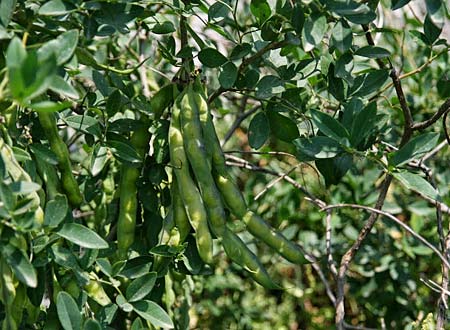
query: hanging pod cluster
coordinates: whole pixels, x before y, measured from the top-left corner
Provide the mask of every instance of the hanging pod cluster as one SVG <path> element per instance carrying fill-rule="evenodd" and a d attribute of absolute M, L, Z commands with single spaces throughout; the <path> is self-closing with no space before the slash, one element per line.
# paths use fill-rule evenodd
<path fill-rule="evenodd" d="M 225 163 L 225 159 L 208 108 L 207 98 L 199 78 L 193 82 L 189 83 L 177 97 L 174 103 L 169 131 L 169 144 L 171 164 L 174 174 L 172 192 L 174 224 L 178 227 L 182 241 L 193 228 L 195 235 L 197 248 L 200 256 L 205 263 L 212 263 L 213 235 L 219 238 L 226 253 L 231 260 L 246 269 L 252 278 L 262 285 L 268 288 L 277 288 L 256 256 L 236 234 L 226 226 L 226 208 L 236 217 L 244 222 L 248 231 L 256 238 L 269 246 L 286 259 L 296 264 L 308 263 L 300 247 L 287 239 L 278 231 L 274 229 L 258 215 L 249 210 L 239 189 L 228 173 Z"/>

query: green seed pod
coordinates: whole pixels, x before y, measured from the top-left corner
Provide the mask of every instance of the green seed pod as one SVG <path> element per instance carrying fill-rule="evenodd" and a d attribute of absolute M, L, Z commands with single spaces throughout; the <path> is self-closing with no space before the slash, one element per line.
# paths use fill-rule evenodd
<path fill-rule="evenodd" d="M 136 222 L 136 216 L 138 204 L 137 195 L 137 188 L 136 183 L 140 173 L 140 168 L 132 167 L 124 162 L 122 165 L 120 183 L 119 182 L 120 197 L 119 214 L 117 226 L 117 233 L 118 255 L 120 259 L 124 259 L 126 256 L 130 247 L 134 242 Z M 148 126 L 146 125 L 134 132 L 130 140 L 131 143 L 141 157 L 144 158 L 148 148 L 150 138 L 150 134 L 148 130 Z"/>
<path fill-rule="evenodd" d="M 207 214 L 200 194 L 189 173 L 189 166 L 184 147 L 183 136 L 180 127 L 180 102 L 185 93 L 181 93 L 178 97 L 175 102 L 172 113 L 171 123 L 169 129 L 169 147 L 171 163 L 178 184 L 178 188 L 184 207 L 187 216 L 191 225 L 195 232 L 196 243 L 199 254 L 203 261 L 207 263 L 212 263 L 213 257 L 213 241 L 208 226 Z"/>
<path fill-rule="evenodd" d="M 226 253 L 231 260 L 244 268 L 252 278 L 264 287 L 270 289 L 280 289 L 280 287 L 274 283 L 257 257 L 236 234 L 227 228 L 226 229 L 222 238 L 222 244 Z"/>
<path fill-rule="evenodd" d="M 207 104 L 199 102 L 193 89 L 192 85 L 188 85 L 186 93 L 181 100 L 182 111 L 180 116 L 182 132 L 184 137 L 184 144 L 187 156 L 200 189 L 201 194 L 207 210 L 209 217 L 211 228 L 216 236 L 221 237 L 225 229 L 225 221 L 226 217 L 220 193 L 217 188 L 211 173 L 210 163 L 207 158 L 199 117 L 200 107 L 207 108 Z"/>
<path fill-rule="evenodd" d="M 63 189 L 67 196 L 70 203 L 74 206 L 79 206 L 83 201 L 83 197 L 79 189 L 79 186 L 72 173 L 72 168 L 68 150 L 66 145 L 58 134 L 55 117 L 53 113 L 39 112 L 38 114 L 39 120 L 51 147 L 52 151 L 56 154 L 58 161 L 58 165 L 61 175 L 61 180 Z"/>

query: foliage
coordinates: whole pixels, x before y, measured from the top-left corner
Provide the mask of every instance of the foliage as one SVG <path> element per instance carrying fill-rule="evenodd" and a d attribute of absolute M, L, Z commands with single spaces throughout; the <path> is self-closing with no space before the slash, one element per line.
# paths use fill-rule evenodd
<path fill-rule="evenodd" d="M 302 329 L 342 329 L 348 324 L 391 329 L 444 328 L 445 304 L 439 300 L 448 284 L 448 213 L 450 183 L 447 118 L 450 107 L 449 60 L 448 9 L 444 1 L 426 0 L 420 10 L 408 1 L 262 0 L 240 1 L 158 1 L 1 0 L 0 7 L 0 317 L 3 329 L 141 329 L 145 328 Z M 286 261 L 275 251 L 253 236 L 244 215 L 226 208 L 228 232 L 258 257 L 255 261 L 280 288 L 266 289 L 254 282 L 255 272 L 229 252 L 237 247 L 228 245 L 210 221 L 213 243 L 213 263 L 207 264 L 193 229 L 186 236 L 171 220 L 175 212 L 174 174 L 177 170 L 169 149 L 169 130 L 177 94 L 188 86 L 195 75 L 205 81 L 206 93 L 200 92 L 214 117 L 214 124 L 225 151 L 228 168 L 242 191 L 248 207 L 300 248 L 312 264 L 300 265 Z M 418 235 L 439 248 L 442 257 L 418 240 Z M 372 209 L 359 210 L 355 206 L 372 207 L 385 213 L 377 222 Z M 203 192 L 202 180 L 197 177 L 195 184 Z M 213 136 L 202 131 L 206 142 Z"/>

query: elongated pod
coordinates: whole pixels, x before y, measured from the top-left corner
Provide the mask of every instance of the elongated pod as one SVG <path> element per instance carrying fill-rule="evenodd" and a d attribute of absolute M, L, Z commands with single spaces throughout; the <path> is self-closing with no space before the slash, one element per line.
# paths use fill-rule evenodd
<path fill-rule="evenodd" d="M 83 197 L 80 191 L 79 186 L 72 173 L 72 167 L 67 146 L 59 135 L 54 114 L 45 112 L 39 112 L 38 115 L 40 123 L 50 144 L 52 151 L 56 154 L 58 161 L 58 165 L 61 175 L 61 180 L 63 189 L 66 194 L 69 201 L 73 206 L 79 206 L 83 201 Z"/>
<path fill-rule="evenodd" d="M 195 232 L 196 243 L 199 254 L 203 261 L 207 263 L 212 263 L 213 257 L 213 241 L 208 226 L 207 214 L 200 194 L 196 186 L 189 173 L 189 166 L 184 147 L 183 136 L 180 127 L 180 104 L 181 98 L 185 95 L 182 92 L 175 101 L 172 111 L 171 123 L 169 129 L 169 148 L 171 163 L 178 185 L 178 189 L 188 218 L 191 225 Z"/>

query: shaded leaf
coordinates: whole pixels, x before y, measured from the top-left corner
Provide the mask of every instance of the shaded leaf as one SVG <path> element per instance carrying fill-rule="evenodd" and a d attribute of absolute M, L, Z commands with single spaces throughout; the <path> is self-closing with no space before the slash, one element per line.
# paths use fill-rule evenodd
<path fill-rule="evenodd" d="M 268 119 L 264 112 L 258 112 L 252 119 L 249 125 L 248 132 L 248 140 L 251 147 L 255 149 L 259 149 L 267 140 L 270 134 L 270 127 Z"/>
<path fill-rule="evenodd" d="M 289 142 L 299 137 L 299 131 L 297 126 L 294 121 L 290 118 L 282 115 L 274 111 L 268 111 L 266 114 L 269 121 L 271 133 L 279 139 L 284 141 Z"/>
<path fill-rule="evenodd" d="M 355 53 L 355 55 L 357 55 L 369 58 L 383 58 L 388 57 L 391 55 L 389 51 L 381 47 L 373 46 L 368 45 L 370 46 L 365 46 L 358 49 Z"/>
<path fill-rule="evenodd" d="M 344 139 L 349 139 L 349 133 L 345 127 L 335 119 L 331 116 L 323 112 L 311 109 L 310 111 L 312 120 L 315 125 L 322 133 L 340 143 L 342 143 Z"/>
<path fill-rule="evenodd" d="M 227 58 L 214 48 L 206 48 L 202 50 L 198 53 L 198 57 L 201 63 L 208 67 L 213 68 L 218 67 L 222 65 L 227 62 Z"/>
<path fill-rule="evenodd" d="M 317 159 L 332 158 L 339 154 L 343 152 L 343 150 L 339 143 L 332 139 L 328 137 L 322 136 L 318 136 L 310 138 L 300 138 L 293 141 L 300 155 L 300 159 L 303 160 L 304 156 L 307 156 L 307 159 Z"/>
<path fill-rule="evenodd" d="M 18 280 L 24 284 L 29 287 L 36 288 L 37 284 L 37 274 L 27 255 L 22 251 L 9 244 L 4 246 L 2 250 L 2 254 L 11 268 Z"/>
<path fill-rule="evenodd" d="M 327 21 L 325 16 L 316 14 L 313 14 L 307 18 L 304 24 L 302 32 L 302 36 L 304 51 L 308 52 L 315 48 L 319 44 L 323 41 L 323 37 L 327 29 Z"/>

